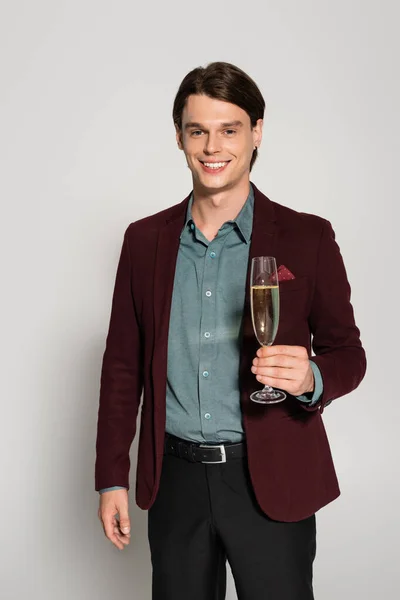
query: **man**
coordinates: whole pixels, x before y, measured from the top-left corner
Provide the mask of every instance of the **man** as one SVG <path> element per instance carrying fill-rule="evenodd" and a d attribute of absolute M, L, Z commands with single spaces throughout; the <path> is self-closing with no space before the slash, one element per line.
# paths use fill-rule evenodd
<path fill-rule="evenodd" d="M 141 395 L 144 390 L 137 471 L 136 497 L 139 507 L 149 510 L 149 538 L 153 568 L 153 600 L 222 600 L 225 596 L 225 564 L 230 562 L 239 600 L 312 600 L 312 566 L 315 555 L 315 512 L 340 494 L 321 415 L 329 402 L 354 390 L 365 375 L 366 361 L 354 319 L 346 273 L 330 223 L 320 217 L 297 212 L 268 200 L 248 178 L 261 142 L 265 102 L 253 79 L 229 63 L 214 63 L 190 72 L 182 82 L 175 99 L 173 113 L 178 147 L 183 151 L 193 179 L 193 192 L 181 203 L 129 226 L 126 231 L 116 278 L 109 331 L 103 362 L 97 436 L 96 489 L 101 492 L 99 514 L 107 537 L 121 550 L 130 540 L 128 505 L 129 450 L 134 436 Z M 275 256 L 280 270 L 280 323 L 274 346 L 259 348 L 252 329 L 249 304 L 249 264 L 254 256 Z M 265 383 L 285 391 L 288 398 L 275 406 L 252 403 L 249 395 Z"/>

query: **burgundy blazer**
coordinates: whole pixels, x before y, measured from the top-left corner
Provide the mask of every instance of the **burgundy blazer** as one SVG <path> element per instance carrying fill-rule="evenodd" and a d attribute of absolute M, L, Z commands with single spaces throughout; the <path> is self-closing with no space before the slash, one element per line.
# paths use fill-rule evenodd
<path fill-rule="evenodd" d="M 295 279 L 280 283 L 280 323 L 275 343 L 304 346 L 321 371 L 324 389 L 320 402 L 311 407 L 290 396 L 282 403 L 270 406 L 253 403 L 248 396 L 261 386 L 250 370 L 258 347 L 251 322 L 249 296 L 249 268 L 247 278 L 241 342 L 240 379 L 241 405 L 248 452 L 248 464 L 254 492 L 260 507 L 272 519 L 291 522 L 306 518 L 337 497 L 340 493 L 329 446 L 321 415 L 326 405 L 356 388 L 364 376 L 366 360 L 354 319 L 345 267 L 330 222 L 316 216 L 297 212 L 271 201 L 252 184 L 255 194 L 253 226 L 249 258 L 262 255 L 275 256 L 278 265 L 285 265 L 295 275 Z M 129 488 L 130 447 L 136 432 L 136 421 L 143 390 L 136 484 L 136 500 L 139 507 L 147 509 L 153 504 L 158 490 L 162 465 L 165 431 L 168 328 L 175 268 L 180 234 L 185 221 L 189 195 L 179 204 L 130 225 L 125 234 L 115 282 L 110 322 L 102 368 L 96 449 L 95 490 L 118 485 Z"/>

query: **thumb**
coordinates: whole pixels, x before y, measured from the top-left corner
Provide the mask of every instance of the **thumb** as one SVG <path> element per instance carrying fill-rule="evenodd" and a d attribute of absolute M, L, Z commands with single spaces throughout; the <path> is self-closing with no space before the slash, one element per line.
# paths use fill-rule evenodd
<path fill-rule="evenodd" d="M 120 530 L 121 528 L 122 533 L 126 534 L 130 532 L 130 521 L 128 512 L 128 508 L 129 507 L 125 506 L 124 507 L 120 507 L 119 514 Z"/>

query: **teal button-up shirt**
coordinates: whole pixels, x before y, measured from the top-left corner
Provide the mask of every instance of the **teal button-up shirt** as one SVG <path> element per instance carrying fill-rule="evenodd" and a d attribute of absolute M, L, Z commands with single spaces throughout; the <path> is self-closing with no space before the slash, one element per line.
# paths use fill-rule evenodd
<path fill-rule="evenodd" d="M 166 432 L 196 442 L 235 442 L 243 440 L 243 431 L 239 395 L 239 381 L 240 331 L 245 295 L 245 286 L 252 228 L 254 199 L 252 188 L 249 197 L 235 220 L 224 223 L 212 241 L 207 240 L 194 223 L 191 214 L 193 196 L 189 200 L 186 223 L 181 234 L 172 299 L 168 344 L 167 395 Z"/>
<path fill-rule="evenodd" d="M 253 219 L 254 196 L 252 186 L 246 202 L 235 220 L 224 223 L 212 241 L 207 240 L 193 221 L 191 212 L 193 201 L 193 194 L 189 199 L 186 222 L 181 234 L 174 281 L 169 330 L 166 406 L 166 431 L 178 437 L 195 442 L 206 443 L 238 442 L 244 438 L 240 401 L 239 384 L 240 332 L 244 303 L 246 279 Z M 315 389 L 311 399 L 305 396 L 299 397 L 299 401 L 317 402 L 323 390 L 322 378 L 317 366 L 311 362 L 315 379 Z M 118 489 L 119 485 L 101 490 Z"/>

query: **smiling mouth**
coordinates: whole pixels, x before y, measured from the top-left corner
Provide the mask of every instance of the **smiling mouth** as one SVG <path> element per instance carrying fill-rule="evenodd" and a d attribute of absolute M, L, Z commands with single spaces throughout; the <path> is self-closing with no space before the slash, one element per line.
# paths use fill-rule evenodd
<path fill-rule="evenodd" d="M 204 170 L 208 172 L 219 172 L 223 170 L 231 161 L 227 161 L 211 162 L 203 161 L 199 161 L 202 165 Z"/>

